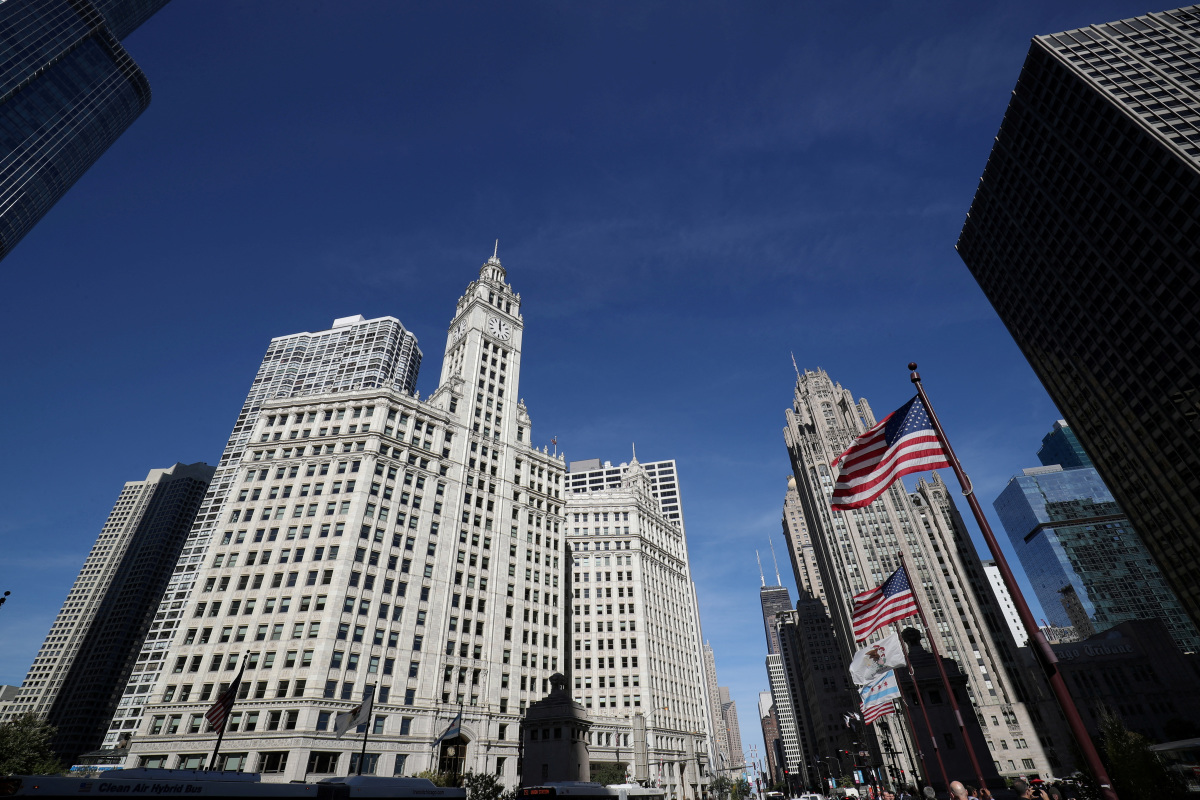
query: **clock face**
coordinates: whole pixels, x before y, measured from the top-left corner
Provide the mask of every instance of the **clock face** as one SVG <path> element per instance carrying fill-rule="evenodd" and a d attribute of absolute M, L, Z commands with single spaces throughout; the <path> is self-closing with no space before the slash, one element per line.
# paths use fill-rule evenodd
<path fill-rule="evenodd" d="M 503 341 L 507 341 L 511 336 L 512 331 L 511 326 L 507 322 L 495 317 L 489 317 L 487 325 L 490 334 Z"/>
<path fill-rule="evenodd" d="M 465 323 L 460 323 L 459 325 L 452 329 L 451 334 L 452 341 L 458 341 L 465 334 L 466 330 Z"/>

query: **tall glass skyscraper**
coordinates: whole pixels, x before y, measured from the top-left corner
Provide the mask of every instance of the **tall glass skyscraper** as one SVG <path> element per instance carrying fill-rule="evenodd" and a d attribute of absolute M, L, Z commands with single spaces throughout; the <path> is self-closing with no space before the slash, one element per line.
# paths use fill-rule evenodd
<path fill-rule="evenodd" d="M 1200 621 L 1200 270 L 1200 21 L 1200 5 L 1034 38 L 958 241 L 958 251 L 1137 529 L 1193 621 Z"/>
<path fill-rule="evenodd" d="M 1014 477 L 993 504 L 1036 592 L 1048 620 L 1057 626 L 1081 625 L 1071 614 L 1079 605 L 1097 633 L 1129 619 L 1162 619 L 1179 649 L 1195 653 L 1200 647 L 1200 637 L 1141 539 L 1096 470 L 1089 465 L 1063 469 L 1068 465 L 1046 464 Z M 1059 454 L 1069 461 L 1077 460 L 1069 427 L 1060 421 L 1044 442 L 1038 456 L 1044 461 Z"/>
<path fill-rule="evenodd" d="M 5 256 L 140 114 L 150 104 L 150 87 L 143 73 L 119 42 L 168 1 L 162 0 L 10 0 L 0 5 L 0 258 Z"/>

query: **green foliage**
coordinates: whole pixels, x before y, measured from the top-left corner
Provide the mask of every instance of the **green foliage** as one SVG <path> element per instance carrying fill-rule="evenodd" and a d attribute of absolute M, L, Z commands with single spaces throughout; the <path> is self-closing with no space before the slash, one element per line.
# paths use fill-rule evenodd
<path fill-rule="evenodd" d="M 750 784 L 746 778 L 740 777 L 733 783 L 732 790 L 732 800 L 743 800 L 751 795 L 752 790 Z"/>
<path fill-rule="evenodd" d="M 626 767 L 622 764 L 611 762 L 591 762 L 590 767 L 590 777 L 591 781 L 606 785 L 623 784 L 626 779 Z"/>
<path fill-rule="evenodd" d="M 499 778 L 491 773 L 484 773 L 468 772 L 463 778 L 463 785 L 466 790 L 466 800 L 501 800 L 505 793 L 505 789 Z"/>
<path fill-rule="evenodd" d="M 1117 795 L 1124 800 L 1172 800 L 1185 796 L 1185 787 L 1178 775 L 1169 770 L 1154 751 L 1150 750 L 1150 741 L 1140 734 L 1128 730 L 1120 718 L 1106 711 L 1100 720 L 1100 745 L 1102 758 Z"/>
<path fill-rule="evenodd" d="M 733 788 L 733 782 L 727 775 L 721 774 L 710 781 L 708 789 L 710 796 L 718 800 L 725 800 L 730 794 Z"/>
<path fill-rule="evenodd" d="M 450 773 L 435 772 L 426 770 L 418 773 L 415 777 L 428 779 L 433 782 L 436 786 L 456 788 L 462 786 L 463 780 L 463 776 Z"/>
<path fill-rule="evenodd" d="M 19 774 L 57 774 L 65 771 L 50 745 L 57 729 L 33 713 L 28 713 L 0 725 L 0 775 Z"/>

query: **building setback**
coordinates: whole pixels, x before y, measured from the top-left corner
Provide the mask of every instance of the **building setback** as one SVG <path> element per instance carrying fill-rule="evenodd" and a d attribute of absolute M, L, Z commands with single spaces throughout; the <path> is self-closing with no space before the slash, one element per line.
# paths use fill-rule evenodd
<path fill-rule="evenodd" d="M 578 480 L 577 465 L 588 474 L 598 461 L 572 462 L 566 480 L 571 489 L 566 506 L 568 525 L 566 540 L 572 558 L 569 609 L 571 650 L 567 653 L 574 696 L 587 709 L 591 722 L 591 760 L 633 765 L 634 777 L 660 781 L 671 798 L 702 796 L 718 761 L 712 720 L 715 713 L 707 692 L 698 606 L 691 575 L 674 461 L 640 463 L 635 459 L 618 467 L 619 485 L 608 479 L 592 483 Z M 648 774 L 640 774 L 643 762 L 637 749 L 644 723 Z M 654 489 L 661 486 L 671 483 L 670 499 Z"/>
<path fill-rule="evenodd" d="M 987 582 L 978 554 L 945 485 L 935 473 L 931 480 L 920 479 L 910 495 L 899 480 L 870 505 L 849 511 L 834 511 L 829 508 L 834 479 L 829 464 L 861 433 L 876 422 L 870 406 L 830 379 L 824 371 L 805 371 L 797 380 L 792 407 L 787 410 L 784 437 L 791 460 L 799 502 L 823 584 L 836 639 L 847 663 L 856 649 L 851 622 L 851 597 L 879 585 L 900 566 L 899 554 L 905 558 L 917 596 L 928 618 L 937 622 L 933 632 L 942 655 L 956 660 L 966 675 L 969 700 L 991 747 L 998 748 L 1001 734 L 1007 742 L 1015 731 L 1026 744 L 1020 751 L 1004 754 L 991 750 L 998 771 L 1009 776 L 1066 770 L 1065 752 L 1043 749 L 1035 734 L 1040 719 L 1032 717 L 1023 700 L 1030 696 L 1025 677 L 1018 671 L 1014 646 Z M 892 632 L 884 629 L 870 638 L 878 639 Z"/>
<path fill-rule="evenodd" d="M 60 760 L 74 764 L 81 754 L 100 747 L 166 587 L 215 468 L 202 463 L 151 470 L 145 480 L 126 482 L 115 504 L 15 698 L 3 716 L 6 721 L 22 713 L 37 713 L 58 729 L 53 747 Z"/>
<path fill-rule="evenodd" d="M 194 575 L 183 595 L 167 590 L 180 613 L 132 748 L 135 765 L 190 768 L 204 764 L 216 738 L 203 721 L 203 712 L 243 662 L 247 670 L 224 740 L 219 768 L 255 770 L 278 782 L 358 770 L 361 739 L 334 737 L 332 719 L 357 704 L 369 686 L 377 697 L 362 773 L 406 776 L 424 770 L 489 772 L 511 787 L 517 779 L 518 721 L 527 704 L 546 695 L 563 647 L 563 460 L 532 446 L 531 421 L 518 393 L 524 319 L 499 259 L 492 257 L 459 299 L 448 330 L 439 388 L 424 402 L 411 391 L 415 345 L 396 320 L 349 318 L 330 331 L 274 341 L 259 377 L 277 381 L 277 368 L 291 379 L 243 413 L 218 496 L 210 495 L 211 536 L 202 536 L 180 562 Z M 461 708 L 462 733 L 433 746 Z"/>
<path fill-rule="evenodd" d="M 0 77 L 0 259 L 5 256 L 148 106 L 151 98 L 149 82 L 119 42 L 166 4 L 167 0 L 11 0 L 0 5 L 0 41 L 7 56 Z"/>
<path fill-rule="evenodd" d="M 168 649 L 181 632 L 184 614 L 216 531 L 227 518 L 226 504 L 241 493 L 244 474 L 242 467 L 256 429 L 255 444 L 263 447 L 265 441 L 283 441 L 284 430 L 260 430 L 258 423 L 263 404 L 270 400 L 385 387 L 404 394 L 413 394 L 421 357 L 415 338 L 393 317 L 365 320 L 360 314 L 335 320 L 331 329 L 314 333 L 303 332 L 271 340 L 223 450 L 220 461 L 173 572 L 104 742 L 111 748 L 122 735 L 140 728 L 143 710 L 163 672 Z M 318 429 L 296 426 L 295 433 L 300 439 L 320 433 Z M 260 487 L 245 487 L 249 493 L 268 491 Z"/>
<path fill-rule="evenodd" d="M 1200 343 L 1200 85 L 1200 6 L 1195 6 L 1034 38 L 957 243 L 961 256 L 1148 547 L 1194 623 L 1200 624 Z"/>

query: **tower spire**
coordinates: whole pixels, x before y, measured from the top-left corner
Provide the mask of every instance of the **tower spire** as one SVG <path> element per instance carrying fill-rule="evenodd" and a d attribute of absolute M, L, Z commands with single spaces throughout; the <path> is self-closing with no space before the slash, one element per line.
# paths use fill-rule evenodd
<path fill-rule="evenodd" d="M 766 587 L 765 578 L 761 563 L 761 558 L 759 553 L 756 549 L 756 559 L 758 562 L 760 573 L 760 579 L 763 587 Z"/>
<path fill-rule="evenodd" d="M 771 551 L 772 557 L 774 564 L 777 583 L 778 586 L 782 586 L 782 582 L 779 573 L 777 560 L 774 552 L 773 545 L 773 540 L 769 539 L 769 544 Z"/>
<path fill-rule="evenodd" d="M 637 463 L 636 450 L 636 443 L 632 443 L 632 459 L 633 463 Z"/>
<path fill-rule="evenodd" d="M 495 242 L 494 252 L 492 258 L 498 260 L 498 239 L 496 239 Z"/>
<path fill-rule="evenodd" d="M 800 375 L 796 361 L 794 356 L 794 352 L 791 352 L 790 354 L 796 376 L 798 381 L 800 380 Z"/>

